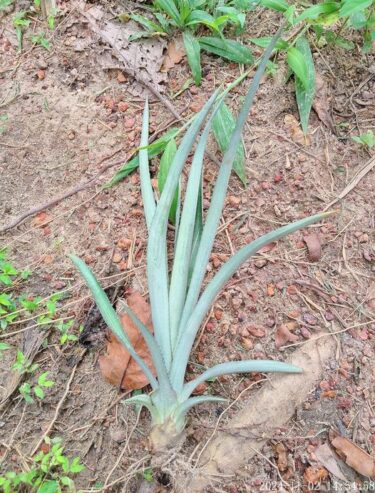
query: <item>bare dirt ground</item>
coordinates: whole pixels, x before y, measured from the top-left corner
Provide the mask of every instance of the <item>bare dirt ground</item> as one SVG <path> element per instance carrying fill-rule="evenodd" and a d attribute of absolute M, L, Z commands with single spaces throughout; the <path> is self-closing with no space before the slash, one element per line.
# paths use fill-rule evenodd
<path fill-rule="evenodd" d="M 327 89 L 326 105 L 337 129 L 336 136 L 312 111 L 308 146 L 298 142 L 289 123 L 291 115 L 298 118 L 292 82 L 285 83 L 285 72 L 263 80 L 244 134 L 249 185 L 242 187 L 235 175 L 232 179 L 222 222 L 208 270 L 213 272 L 232 252 L 276 226 L 325 209 L 346 190 L 335 204 L 339 213 L 323 223 L 295 234 L 264 251 L 243 266 L 218 298 L 202 330 L 189 368 L 190 374 L 227 359 L 261 358 L 284 359 L 296 348 L 280 349 L 278 342 L 286 323 L 293 335 L 281 345 L 302 344 L 322 330 L 337 341 L 335 355 L 324 369 L 324 376 L 289 423 L 272 436 L 263 449 L 236 476 L 226 477 L 213 490 L 233 493 L 245 491 L 309 491 L 302 483 L 322 467 L 313 452 L 327 440 L 327 433 L 332 426 L 374 456 L 375 438 L 374 348 L 375 330 L 374 171 L 370 169 L 358 182 L 352 181 L 375 153 L 358 147 L 350 138 L 374 127 L 375 72 L 373 55 L 324 49 L 314 52 L 315 66 Z M 111 165 L 88 187 L 1 233 L 1 248 L 6 247 L 16 268 L 31 268 L 33 275 L 14 290 L 34 296 L 65 290 L 56 315 L 74 320 L 73 332 L 78 335 L 92 303 L 67 255 L 73 252 L 85 259 L 105 285 L 118 285 L 121 295 L 135 288 L 147 295 L 145 271 L 146 234 L 137 172 L 110 189 L 101 188 L 138 145 L 145 91 L 111 55 L 111 48 L 94 34 L 86 18 L 68 2 L 60 4 L 62 14 L 51 37 L 51 51 L 32 45 L 26 34 L 23 52 L 18 55 L 11 15 L 3 17 L 0 32 L 0 115 L 5 116 L 0 137 L 1 195 L 1 230 L 23 213 L 95 177 L 105 167 Z M 42 335 L 33 360 L 56 382 L 40 404 L 25 405 L 15 391 L 0 409 L 0 449 L 1 471 L 20 469 L 48 429 L 50 436 L 62 436 L 68 456 L 79 455 L 87 469 L 76 478 L 76 485 L 84 491 L 136 491 L 150 460 L 146 445 L 149 417 L 121 404 L 122 394 L 102 378 L 97 358 L 105 349 L 105 328 L 93 326 L 84 341 L 60 345 L 58 332 L 48 326 L 36 326 L 33 316 L 23 312 L 0 336 L 14 348 L 1 354 L 0 400 L 6 396 L 12 381 L 12 366 L 17 348 L 26 348 Z M 240 67 L 203 55 L 204 79 L 201 88 L 191 87 L 172 101 L 184 119 L 197 111 L 215 87 L 232 82 L 240 74 Z M 199 451 L 208 439 L 223 408 L 212 405 L 197 408 L 190 413 L 184 456 L 187 462 L 195 447 Z M 259 379 L 261 375 L 230 376 L 209 384 L 201 390 L 233 399 Z M 169 100 L 183 85 L 189 74 L 185 59 L 157 81 Z M 175 119 L 165 105 L 151 94 L 151 130 L 157 132 Z M 245 38 L 267 35 L 278 20 L 250 14 Z M 323 250 L 318 261 L 311 261 L 304 237 L 316 233 Z M 207 159 L 204 199 L 209 199 L 217 167 Z M 247 80 L 227 98 L 235 111 L 248 84 Z M 227 412 L 227 420 L 241 408 L 241 399 Z M 316 490 L 327 491 L 328 475 Z M 39 29 L 40 20 L 34 18 L 29 30 Z M 113 14 L 116 5 L 99 7 Z M 287 465 L 281 465 L 280 453 L 287 458 Z M 254 393 L 261 384 L 252 386 L 247 395 Z M 210 151 L 219 154 L 213 142 Z"/>

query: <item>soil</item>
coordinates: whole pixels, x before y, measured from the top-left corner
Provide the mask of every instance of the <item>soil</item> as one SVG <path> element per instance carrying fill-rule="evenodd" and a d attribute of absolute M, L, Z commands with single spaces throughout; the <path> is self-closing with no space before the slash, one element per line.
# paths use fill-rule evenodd
<path fill-rule="evenodd" d="M 89 323 L 90 297 L 67 255 L 73 253 L 85 259 L 106 287 L 116 285 L 120 296 L 139 289 L 147 298 L 145 267 L 146 231 L 137 172 L 110 188 L 102 188 L 138 146 L 145 94 L 151 102 L 150 124 L 152 133 L 163 129 L 175 118 L 164 104 L 133 79 L 111 52 L 111 47 L 97 37 L 74 3 L 60 2 L 56 30 L 48 32 L 51 49 L 31 45 L 31 32 L 40 32 L 45 25 L 36 13 L 25 33 L 23 51 L 19 53 L 10 13 L 3 17 L 0 35 L 0 108 L 1 122 L 0 145 L 1 183 L 1 229 L 23 213 L 96 176 L 106 166 L 110 166 L 90 186 L 1 233 L 1 248 L 6 247 L 15 267 L 33 271 L 30 279 L 14 287 L 14 295 L 47 296 L 59 290 L 64 292 L 55 317 L 75 320 L 71 332 L 79 336 L 83 326 L 81 341 L 59 344 L 60 334 L 53 326 L 36 326 L 36 318 L 24 311 L 0 336 L 13 349 L 1 352 L 0 400 L 6 396 L 13 377 L 11 368 L 17 350 L 37 344 L 34 360 L 55 382 L 42 402 L 26 405 L 15 391 L 0 409 L 0 470 L 21 470 L 45 432 L 62 438 L 68 457 L 79 456 L 87 468 L 74 480 L 81 491 L 138 491 L 150 459 L 147 449 L 148 415 L 120 402 L 128 393 L 105 382 L 97 360 L 107 344 L 105 328 L 101 322 Z M 320 331 L 336 339 L 336 354 L 323 369 L 324 376 L 285 427 L 278 429 L 259 453 L 234 476 L 222 478 L 210 491 L 238 492 L 281 491 L 305 492 L 308 467 L 320 467 L 313 450 L 325 441 L 332 426 L 374 456 L 375 434 L 374 352 L 375 330 L 374 172 L 372 168 L 335 206 L 339 213 L 268 248 L 244 265 L 223 290 L 202 328 L 189 367 L 189 377 L 214 363 L 236 359 L 286 359 L 295 348 L 280 349 L 275 340 L 281 325 L 293 322 L 293 342 L 302 344 Z M 375 153 L 354 143 L 351 137 L 374 129 L 375 60 L 372 54 L 363 55 L 358 45 L 352 52 L 326 47 L 314 49 L 315 66 L 328 92 L 320 102 L 330 113 L 338 133 L 334 134 L 313 110 L 310 118 L 308 144 L 297 139 L 292 116 L 298 119 L 293 80 L 287 80 L 281 55 L 277 76 L 263 79 L 244 132 L 248 184 L 245 188 L 233 174 L 220 229 L 208 269 L 208 277 L 236 250 L 275 227 L 326 209 Z M 201 87 L 192 86 L 173 99 L 190 75 L 185 58 L 159 78 L 160 59 L 148 75 L 185 120 L 197 111 L 216 87 L 233 82 L 243 69 L 212 56 L 202 55 L 203 79 Z M 180 454 L 186 463 L 203 448 L 225 406 L 202 405 L 189 413 L 188 440 Z M 222 395 L 232 401 L 250 385 L 247 396 L 255 395 L 261 375 L 229 376 L 208 384 L 200 391 Z M 244 39 L 268 35 L 279 21 L 278 15 L 262 15 L 257 11 L 250 15 Z M 218 166 L 207 159 L 204 180 L 204 207 L 208 204 Z M 229 94 L 228 103 L 236 112 L 248 85 L 248 79 Z M 322 247 L 318 259 L 312 260 L 303 238 L 314 233 Z M 284 444 L 289 465 L 282 471 L 278 470 L 277 444 Z M 121 7 L 104 3 L 94 7 L 113 16 Z M 172 491 L 168 478 L 156 473 L 160 490 Z M 241 399 L 227 413 L 222 425 L 241 408 Z M 330 479 L 314 486 L 317 491 L 327 491 Z M 214 143 L 209 143 L 211 152 L 221 157 Z M 150 170 L 154 177 L 158 164 L 155 159 Z M 18 8 L 30 8 L 25 0 Z"/>

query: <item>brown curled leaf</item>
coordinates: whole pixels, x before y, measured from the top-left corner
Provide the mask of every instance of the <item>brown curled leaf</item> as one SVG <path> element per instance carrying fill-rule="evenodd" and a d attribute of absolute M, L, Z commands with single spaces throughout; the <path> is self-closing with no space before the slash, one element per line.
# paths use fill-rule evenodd
<path fill-rule="evenodd" d="M 133 360 L 128 352 L 118 339 L 111 332 L 108 338 L 107 349 L 107 353 L 99 357 L 99 364 L 104 378 L 110 383 L 123 389 L 130 390 L 140 389 L 146 386 L 149 382 L 136 362 Z M 127 314 L 123 312 L 120 305 L 118 311 L 123 327 L 138 355 L 142 357 L 154 374 L 155 372 L 150 354 L 142 336 L 138 329 Z M 151 320 L 151 314 L 149 305 L 143 298 L 139 292 L 133 292 L 127 299 L 127 304 L 144 324 L 153 332 Z"/>

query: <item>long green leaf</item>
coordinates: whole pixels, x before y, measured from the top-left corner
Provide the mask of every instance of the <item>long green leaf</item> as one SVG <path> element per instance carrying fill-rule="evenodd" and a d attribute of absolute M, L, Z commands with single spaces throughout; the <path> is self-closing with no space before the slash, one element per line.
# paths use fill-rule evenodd
<path fill-rule="evenodd" d="M 202 49 L 208 52 L 229 60 L 239 63 L 245 64 L 249 64 L 253 63 L 253 58 L 251 50 L 247 47 L 238 42 L 233 40 L 225 39 L 214 37 L 200 37 L 199 42 Z"/>
<path fill-rule="evenodd" d="M 307 90 L 309 83 L 309 68 L 306 61 L 305 57 L 299 49 L 295 47 L 290 47 L 287 53 L 287 60 L 288 64 L 296 76 L 300 81 L 305 89 Z"/>
<path fill-rule="evenodd" d="M 218 91 L 216 91 L 202 109 L 195 117 L 181 142 L 169 171 L 168 176 L 153 219 L 149 234 L 147 257 L 147 271 L 155 338 L 161 348 L 166 367 L 170 369 L 172 358 L 172 352 L 170 334 L 170 321 L 169 302 L 168 269 L 166 239 L 169 212 L 175 192 L 183 167 L 190 152 L 203 122 L 216 100 Z"/>
<path fill-rule="evenodd" d="M 269 372 L 278 373 L 302 373 L 301 369 L 293 365 L 282 362 L 267 360 L 246 360 L 240 361 L 228 362 L 216 365 L 203 373 L 193 380 L 184 385 L 183 391 L 180 398 L 187 399 L 198 385 L 212 378 L 227 374 L 244 373 L 254 372 L 265 373 Z"/>
<path fill-rule="evenodd" d="M 267 8 L 281 12 L 285 12 L 289 7 L 289 4 L 284 0 L 260 0 L 260 5 L 261 5 Z"/>
<path fill-rule="evenodd" d="M 231 137 L 235 127 L 235 119 L 229 107 L 223 102 L 213 120 L 212 126 L 215 139 L 222 153 L 226 151 L 229 145 Z M 233 169 L 244 185 L 247 185 L 245 166 L 245 157 L 243 145 L 241 140 L 238 147 L 233 164 Z"/>
<path fill-rule="evenodd" d="M 172 163 L 177 150 L 177 146 L 175 140 L 171 139 L 168 143 L 160 160 L 160 163 L 158 175 L 158 188 L 160 193 L 162 193 L 167 177 L 170 167 Z M 178 184 L 169 214 L 169 220 L 172 224 L 176 225 L 176 219 L 177 211 L 179 200 L 180 188 L 179 184 Z"/>
<path fill-rule="evenodd" d="M 183 36 L 183 40 L 186 53 L 189 65 L 192 71 L 194 82 L 198 87 L 201 82 L 202 74 L 200 56 L 200 45 L 197 39 L 188 31 L 184 31 Z"/>
<path fill-rule="evenodd" d="M 374 0 L 344 0 L 343 4 L 340 10 L 339 15 L 341 17 L 346 17 L 351 15 L 357 12 L 362 11 L 373 4 Z"/>
<path fill-rule="evenodd" d="M 181 27 L 182 26 L 182 22 L 180 14 L 173 0 L 155 0 L 154 3 L 156 7 L 160 10 L 164 12 L 172 19 L 173 19 L 177 26 Z"/>
<path fill-rule="evenodd" d="M 210 118 L 199 141 L 193 158 L 186 190 L 184 204 L 182 212 L 171 277 L 169 294 L 170 306 L 170 327 L 172 351 L 173 353 L 178 336 L 178 329 L 184 304 L 187 288 L 192 247 L 195 225 L 196 214 L 200 191 L 200 186 L 202 175 L 203 160 L 207 142 L 212 122 L 212 118 Z"/>
<path fill-rule="evenodd" d="M 300 118 L 301 124 L 303 131 L 306 135 L 308 131 L 308 123 L 316 88 L 316 81 L 314 63 L 309 43 L 306 38 L 302 37 L 297 40 L 296 47 L 303 56 L 307 67 L 307 87 L 304 86 L 299 78 L 295 78 L 295 87 L 296 97 Z"/>
<path fill-rule="evenodd" d="M 174 389 L 178 392 L 181 388 L 189 355 L 185 348 L 181 348 L 185 341 L 186 324 L 197 302 L 204 277 L 208 261 L 212 248 L 218 224 L 221 216 L 233 163 L 241 138 L 242 130 L 246 121 L 256 93 L 275 44 L 280 37 L 283 27 L 281 27 L 277 32 L 265 52 L 255 74 L 252 82 L 237 120 L 235 129 L 232 135 L 228 148 L 223 157 L 218 176 L 212 196 L 211 203 L 206 219 L 188 292 L 180 324 L 179 332 L 181 336 L 176 348 L 176 355 L 173 361 L 171 372 L 171 381 Z M 188 343 L 187 347 L 191 350 L 190 339 L 188 338 Z"/>
<path fill-rule="evenodd" d="M 156 208 L 155 200 L 151 181 L 149 167 L 148 148 L 147 150 L 148 140 L 149 113 L 148 100 L 146 99 L 143 115 L 141 139 L 139 155 L 139 160 L 140 176 L 142 197 L 147 227 L 149 230 Z"/>
<path fill-rule="evenodd" d="M 262 247 L 302 228 L 304 228 L 331 215 L 333 212 L 326 212 L 308 217 L 277 229 L 267 234 L 260 237 L 241 249 L 224 264 L 209 283 L 204 291 L 185 325 L 178 343 L 175 354 L 176 366 L 172 368 L 171 381 L 174 389 L 178 392 L 179 387 L 178 385 L 182 383 L 188 359 L 186 355 L 193 345 L 196 334 L 205 315 L 221 290 L 225 284 L 239 268 L 244 263 Z"/>
<path fill-rule="evenodd" d="M 139 366 L 149 381 L 155 391 L 159 386 L 157 381 L 143 359 L 137 354 L 128 337 L 124 331 L 121 323 L 105 292 L 101 287 L 91 270 L 81 259 L 74 255 L 70 255 L 71 260 L 80 272 L 83 277 L 93 296 L 99 310 L 108 327 L 124 346 Z"/>
<path fill-rule="evenodd" d="M 314 5 L 306 9 L 294 20 L 294 25 L 301 21 L 308 20 L 308 21 L 317 19 L 320 15 L 325 14 L 329 14 L 337 11 L 340 7 L 340 3 L 336 2 L 329 2 L 325 3 Z"/>

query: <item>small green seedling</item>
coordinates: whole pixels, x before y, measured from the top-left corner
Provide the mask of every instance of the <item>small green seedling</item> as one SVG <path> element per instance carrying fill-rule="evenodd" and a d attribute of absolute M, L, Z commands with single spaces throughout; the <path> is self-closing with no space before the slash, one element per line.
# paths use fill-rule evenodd
<path fill-rule="evenodd" d="M 370 149 L 374 146 L 375 146 L 375 138 L 374 134 L 372 130 L 368 130 L 366 133 L 360 134 L 362 135 L 352 137 L 352 140 L 357 143 L 361 145 Z"/>
<path fill-rule="evenodd" d="M 148 364 L 138 355 L 123 328 L 117 313 L 89 267 L 79 258 L 72 255 L 71 259 L 83 276 L 109 329 L 113 332 L 145 374 L 152 388 L 152 393 L 134 396 L 123 402 L 142 405 L 149 410 L 152 420 L 150 440 L 152 450 L 156 453 L 163 453 L 182 444 L 187 413 L 193 406 L 205 402 L 223 402 L 224 398 L 210 395 L 192 396 L 197 386 L 206 381 L 225 374 L 257 372 L 274 372 L 301 373 L 300 369 L 290 364 L 278 361 L 260 360 L 247 360 L 218 363 L 191 380 L 184 381 L 190 356 L 197 333 L 212 304 L 226 283 L 241 266 L 262 247 L 325 218 L 332 213 L 321 213 L 286 225 L 258 238 L 235 253 L 206 284 L 204 280 L 216 233 L 221 217 L 232 168 L 241 138 L 242 131 L 247 119 L 258 87 L 275 44 L 281 33 L 281 28 L 267 48 L 255 74 L 231 135 L 230 142 L 221 162 L 209 209 L 204 218 L 201 207 L 201 183 L 205 151 L 214 116 L 223 102 L 223 96 L 216 91 L 190 124 L 174 155 L 160 199 L 156 203 L 150 176 L 148 149 L 149 110 L 147 101 L 144 110 L 139 159 L 141 189 L 148 232 L 147 269 L 148 284 L 154 336 L 125 303 L 123 307 L 139 330 L 148 346 L 157 376 L 155 377 Z M 169 267 L 167 234 L 170 211 L 186 160 L 192 152 L 192 160 L 182 208 L 176 223 L 173 262 Z"/>
<path fill-rule="evenodd" d="M 70 330 L 74 324 L 74 320 L 70 320 L 66 322 L 62 321 L 57 322 L 54 326 L 61 334 L 60 339 L 60 344 L 63 345 L 70 341 L 77 341 L 78 337 L 74 334 L 70 333 Z M 80 329 L 81 331 L 81 326 Z"/>
<path fill-rule="evenodd" d="M 39 365 L 28 360 L 27 359 L 22 351 L 18 350 L 17 353 L 16 357 L 16 361 L 12 366 L 12 370 L 17 371 L 22 374 L 26 374 L 27 373 L 31 374 L 33 373 L 38 369 Z"/>
<path fill-rule="evenodd" d="M 29 12 L 25 11 L 20 11 L 14 16 L 13 21 L 13 25 L 16 31 L 16 33 L 18 44 L 18 51 L 22 51 L 23 34 L 26 27 L 27 28 L 28 27 L 31 21 L 27 18 Z"/>
<path fill-rule="evenodd" d="M 13 4 L 13 0 L 0 0 L 0 11 L 5 10 L 5 9 Z"/>
<path fill-rule="evenodd" d="M 52 439 L 46 437 L 43 449 L 48 451 L 41 451 L 34 457 L 30 468 L 24 472 L 7 471 L 0 478 L 0 489 L 2 493 L 30 492 L 43 493 L 62 493 L 75 492 L 76 490 L 72 477 L 84 470 L 85 468 L 82 464 L 79 457 L 76 457 L 71 460 L 65 456 L 61 443 L 61 439 L 56 437 Z"/>
<path fill-rule="evenodd" d="M 0 115 L 0 136 L 2 135 L 6 132 L 7 128 L 6 122 L 9 120 L 8 115 L 4 114 L 6 115 Z"/>
<path fill-rule="evenodd" d="M 36 44 L 41 46 L 47 50 L 48 52 L 50 49 L 50 44 L 46 37 L 44 33 L 40 33 L 38 34 L 33 36 L 32 39 L 33 44 Z"/>
<path fill-rule="evenodd" d="M 43 372 L 38 378 L 37 385 L 33 385 L 28 382 L 23 383 L 19 388 L 19 391 L 24 400 L 28 403 L 33 403 L 34 401 L 32 394 L 34 394 L 37 399 L 42 400 L 46 397 L 43 389 L 50 388 L 54 386 L 55 382 L 51 380 L 47 380 L 48 372 Z"/>

